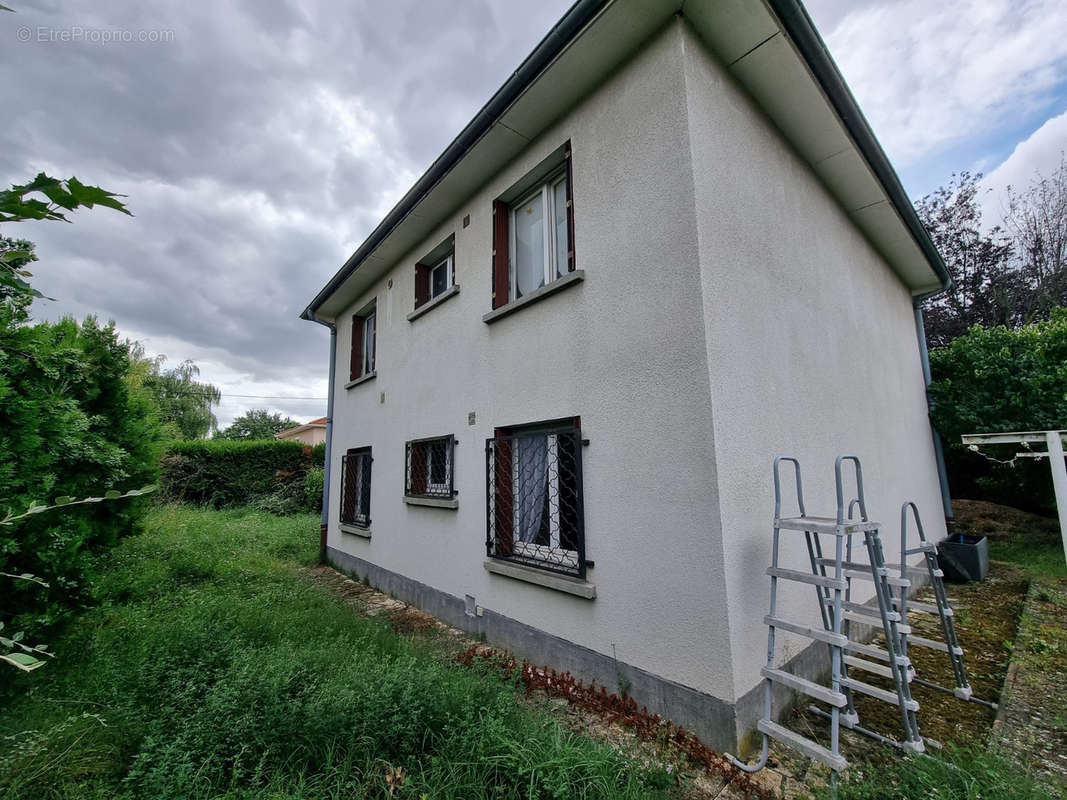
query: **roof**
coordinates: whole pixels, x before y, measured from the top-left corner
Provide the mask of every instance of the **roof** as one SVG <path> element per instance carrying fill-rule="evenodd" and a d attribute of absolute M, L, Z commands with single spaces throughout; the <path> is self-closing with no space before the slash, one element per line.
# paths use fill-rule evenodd
<path fill-rule="evenodd" d="M 288 438 L 299 433 L 312 429 L 325 428 L 327 420 L 325 416 L 312 420 L 307 423 L 295 426 L 282 430 L 275 434 L 275 438 Z"/>
<path fill-rule="evenodd" d="M 892 167 L 800 0 L 578 0 L 333 276 L 300 315 L 307 320 L 332 321 L 386 269 L 391 267 L 488 179 L 522 151 L 549 122 L 575 105 L 677 13 L 682 15 L 817 174 L 834 197 L 916 296 L 936 292 L 951 284 L 948 272 Z"/>

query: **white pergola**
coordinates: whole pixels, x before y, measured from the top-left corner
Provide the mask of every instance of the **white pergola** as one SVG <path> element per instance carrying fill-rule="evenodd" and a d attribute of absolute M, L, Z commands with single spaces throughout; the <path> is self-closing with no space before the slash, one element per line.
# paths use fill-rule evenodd
<path fill-rule="evenodd" d="M 1037 452 L 1031 449 L 1016 453 L 1016 457 L 1049 458 L 1051 467 L 1056 503 L 1065 555 L 1067 559 L 1067 466 L 1065 462 L 1063 443 L 1067 431 L 1058 430 L 1038 431 L 962 435 L 962 442 L 976 450 L 983 445 L 1016 444 L 1030 445 L 1044 443 L 1047 448 L 1047 452 Z"/>

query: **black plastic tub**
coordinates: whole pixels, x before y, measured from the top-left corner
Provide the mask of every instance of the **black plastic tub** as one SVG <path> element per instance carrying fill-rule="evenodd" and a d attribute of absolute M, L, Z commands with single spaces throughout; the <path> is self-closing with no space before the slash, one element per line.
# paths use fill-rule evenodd
<path fill-rule="evenodd" d="M 947 580 L 955 582 L 983 581 L 988 573 L 989 558 L 988 553 L 988 542 L 986 537 L 963 534 L 952 534 L 938 545 L 939 562 Z"/>

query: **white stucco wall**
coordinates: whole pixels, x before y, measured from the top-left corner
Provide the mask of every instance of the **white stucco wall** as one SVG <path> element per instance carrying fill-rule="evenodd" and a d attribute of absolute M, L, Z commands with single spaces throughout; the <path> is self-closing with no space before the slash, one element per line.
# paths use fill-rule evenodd
<path fill-rule="evenodd" d="M 473 595 L 481 606 L 611 656 L 657 674 L 732 701 L 731 662 L 711 434 L 711 408 L 684 87 L 681 23 L 675 21 L 596 92 L 532 143 L 522 157 L 488 183 L 340 318 L 328 545 L 457 596 Z M 586 549 L 598 597 L 590 601 L 485 572 L 485 441 L 497 427 L 577 415 L 590 445 L 583 450 Z M 586 281 L 488 326 L 481 318 L 490 308 L 491 201 L 569 138 L 572 144 L 577 268 L 586 272 Z M 402 501 L 405 440 L 451 433 L 457 435 L 456 476 L 458 510 L 406 506 Z M 373 446 L 371 540 L 342 533 L 337 524 L 341 457 L 347 447 Z M 453 232 L 458 295 L 410 323 L 415 262 Z M 346 390 L 351 316 L 375 296 L 378 304 L 377 378 Z"/>
<path fill-rule="evenodd" d="M 917 501 L 929 536 L 938 541 L 945 532 L 910 293 L 783 139 L 688 29 L 683 37 L 701 264 L 702 292 L 712 400 L 720 518 L 725 545 L 727 604 L 730 622 L 735 695 L 739 697 L 757 685 L 766 650 L 766 628 L 761 624 L 769 603 L 769 579 L 762 575 L 770 562 L 773 505 L 772 464 L 775 455 L 795 455 L 802 463 L 807 513 L 831 516 L 836 510 L 832 467 L 837 454 L 851 453 L 862 459 L 869 516 L 886 524 L 882 534 L 890 561 L 898 551 L 900 505 L 906 500 Z M 779 608 L 782 616 L 819 624 L 815 593 L 811 586 L 779 581 Z M 782 565 L 805 569 L 808 561 L 801 534 L 783 532 Z M 779 658 L 788 658 L 810 642 L 783 635 Z M 793 509 L 792 473 L 784 472 L 787 499 Z M 873 595 L 870 584 L 856 584 L 861 600 Z"/>

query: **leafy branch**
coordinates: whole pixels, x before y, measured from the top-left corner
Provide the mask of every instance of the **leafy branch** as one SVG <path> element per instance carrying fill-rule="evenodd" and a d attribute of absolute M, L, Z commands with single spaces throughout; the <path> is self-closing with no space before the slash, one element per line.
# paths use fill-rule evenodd
<path fill-rule="evenodd" d="M 139 489 L 132 490 L 122 493 L 116 490 L 107 491 L 103 496 L 85 498 L 80 500 L 67 496 L 61 496 L 56 498 L 53 505 L 42 505 L 32 504 L 27 510 L 20 514 L 14 515 L 9 510 L 4 518 L 0 520 L 0 525 L 10 525 L 19 520 L 57 508 L 86 504 L 97 503 L 107 500 L 114 500 L 144 495 L 156 491 L 158 487 L 154 485 L 148 485 Z M 12 577 L 24 577 L 22 576 L 8 576 Z"/>

